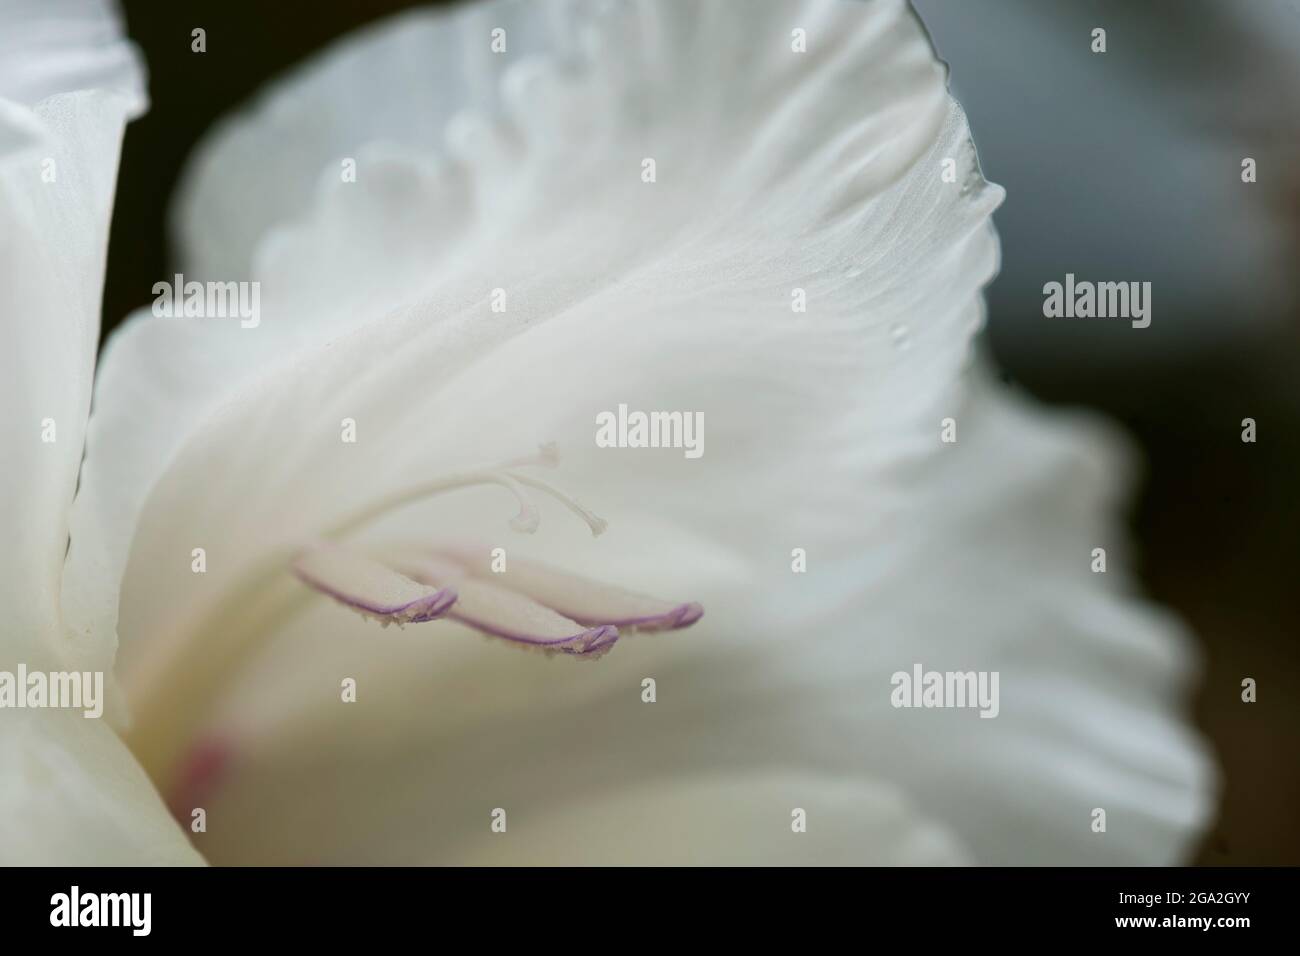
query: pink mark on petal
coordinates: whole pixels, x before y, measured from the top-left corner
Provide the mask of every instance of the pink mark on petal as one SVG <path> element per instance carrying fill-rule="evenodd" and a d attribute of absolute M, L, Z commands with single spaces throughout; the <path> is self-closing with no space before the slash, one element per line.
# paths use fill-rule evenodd
<path fill-rule="evenodd" d="M 234 747 L 228 740 L 216 737 L 209 737 L 196 742 L 183 759 L 176 783 L 168 801 L 168 806 L 174 818 L 187 828 L 190 823 L 192 811 L 202 806 L 228 774 L 233 759 Z"/>

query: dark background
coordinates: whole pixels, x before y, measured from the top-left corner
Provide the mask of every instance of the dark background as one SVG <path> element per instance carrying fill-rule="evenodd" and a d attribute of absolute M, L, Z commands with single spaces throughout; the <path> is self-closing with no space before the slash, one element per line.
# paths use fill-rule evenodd
<path fill-rule="evenodd" d="M 1257 37 L 1237 34 L 1223 2 L 1152 0 L 1127 3 L 1071 0 L 1029 8 L 1029 0 L 917 0 L 941 54 L 954 68 L 954 91 L 970 113 L 987 178 L 1008 187 L 1008 200 L 996 218 L 1003 241 L 1004 270 L 991 288 L 988 342 L 1008 381 L 1049 403 L 1090 406 L 1124 423 L 1141 446 L 1148 469 L 1131 515 L 1143 583 L 1155 599 L 1177 610 L 1203 642 L 1206 672 L 1195 702 L 1196 721 L 1214 744 L 1226 780 L 1219 818 L 1196 858 L 1206 864 L 1300 864 L 1300 636 L 1295 559 L 1300 523 L 1295 497 L 1300 481 L 1295 435 L 1300 424 L 1300 325 L 1295 310 L 1296 265 L 1300 255 L 1300 111 L 1283 62 L 1274 70 Z M 104 311 L 106 332 L 152 298 L 152 283 L 171 275 L 165 211 L 186 157 L 209 125 L 280 72 L 357 26 L 415 4 L 401 0 L 317 0 L 309 4 L 219 0 L 127 0 L 128 27 L 150 66 L 152 110 L 127 130 L 111 238 Z M 1261 181 L 1248 198 L 1281 226 L 1244 284 L 1236 268 L 1213 269 L 1240 251 L 1234 226 L 1194 189 L 1171 195 L 1161 150 L 1175 157 L 1209 156 L 1233 136 L 1242 139 L 1240 155 L 1260 155 Z M 1126 323 L 1052 324 L 1041 316 L 1041 284 L 1068 271 L 1093 279 L 1140 279 L 1173 274 L 1173 283 L 1156 283 L 1152 328 L 1132 331 Z M 1120 107 L 1154 135 L 1126 152 L 1113 123 Z M 1091 23 L 1105 23 L 1112 45 L 1105 60 L 1083 56 Z M 1258 681 L 1258 703 L 1241 703 L 1240 681 L 1249 675 Z M 1258 421 L 1258 443 L 1239 441 L 1243 417 Z M 191 29 L 207 30 L 207 53 L 191 53 Z M 1045 77 L 1033 58 L 1053 49 Z M 1087 266 L 1123 262 L 1117 274 Z M 1240 174 L 1225 163 L 1225 183 Z"/>

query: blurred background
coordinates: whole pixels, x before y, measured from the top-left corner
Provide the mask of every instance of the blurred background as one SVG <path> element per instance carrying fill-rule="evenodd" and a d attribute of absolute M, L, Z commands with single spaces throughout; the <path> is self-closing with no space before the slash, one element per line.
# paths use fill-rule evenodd
<path fill-rule="evenodd" d="M 1300 279 L 1300 0 L 914 0 L 940 55 L 952 68 L 952 91 L 968 112 L 986 177 L 1007 188 L 1007 201 L 995 217 L 1003 245 L 1003 270 L 990 288 L 987 344 L 1008 383 L 1047 403 L 1091 407 L 1125 424 L 1140 446 L 1147 468 L 1129 515 L 1146 590 L 1182 616 L 1201 641 L 1206 672 L 1194 702 L 1196 722 L 1212 742 L 1225 777 L 1219 818 L 1195 858 L 1208 865 L 1300 864 L 1300 601 L 1296 561 L 1300 530 Z M 152 110 L 127 130 L 111 238 L 104 310 L 106 332 L 153 299 L 152 284 L 171 275 L 166 226 L 167 205 L 188 153 L 213 121 L 290 66 L 363 23 L 417 4 L 408 0 L 315 0 L 307 11 L 248 0 L 126 0 L 128 27 L 150 66 Z M 1143 330 L 1121 320 L 1049 319 L 1042 316 L 1043 285 L 1071 272 L 1081 280 L 1152 282 L 1152 323 Z M 207 31 L 207 53 L 191 53 L 191 29 Z M 1241 442 L 1241 419 L 1257 420 L 1257 443 Z M 1258 682 L 1257 703 L 1240 701 L 1245 676 Z M 1242 183 L 1242 159 L 1256 160 L 1257 182 Z M 1092 52 L 1095 28 L 1106 30 L 1106 53 Z"/>

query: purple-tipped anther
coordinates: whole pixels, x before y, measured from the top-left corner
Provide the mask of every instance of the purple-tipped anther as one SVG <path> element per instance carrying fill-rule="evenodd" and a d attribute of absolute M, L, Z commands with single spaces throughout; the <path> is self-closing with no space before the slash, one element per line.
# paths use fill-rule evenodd
<path fill-rule="evenodd" d="M 609 650 L 618 640 L 619 632 L 617 627 L 602 625 L 561 636 L 552 636 L 536 633 L 528 633 L 521 630 L 504 628 L 499 624 L 453 611 L 448 617 L 492 637 L 496 637 L 513 643 L 547 651 L 555 651 L 582 657 L 599 656 Z"/>
<path fill-rule="evenodd" d="M 704 611 L 702 605 L 696 602 L 688 602 L 674 607 L 662 613 L 626 618 L 604 622 L 626 630 L 647 631 L 656 631 L 682 629 L 691 626 L 703 617 Z M 574 619 L 586 624 L 594 624 L 598 621 L 586 619 L 583 614 L 572 615 Z"/>
<path fill-rule="evenodd" d="M 304 551 L 293 563 L 294 574 L 305 584 L 366 616 L 376 618 L 384 625 L 428 622 L 445 616 L 457 600 L 457 592 L 451 587 L 434 587 L 417 582 L 362 554 L 335 545 L 323 545 Z"/>
<path fill-rule="evenodd" d="M 462 547 L 442 552 L 437 560 L 454 562 L 465 574 L 491 580 L 496 585 L 519 594 L 567 619 L 587 626 L 610 625 L 625 631 L 665 631 L 689 627 L 703 618 L 704 610 L 699 602 L 672 602 L 534 562 L 512 557 L 506 570 L 501 573 L 490 573 L 491 559 L 486 550 Z"/>

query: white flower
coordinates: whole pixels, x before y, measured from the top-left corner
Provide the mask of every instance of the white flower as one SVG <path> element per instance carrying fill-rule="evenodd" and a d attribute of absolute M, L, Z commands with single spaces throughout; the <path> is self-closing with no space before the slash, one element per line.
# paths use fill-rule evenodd
<path fill-rule="evenodd" d="M 58 490 L 48 507 L 21 509 L 18 541 L 40 543 L 17 559 L 44 574 L 5 603 L 55 596 L 25 632 L 122 680 L 123 739 L 185 825 L 201 807 L 208 825 L 195 843 L 212 862 L 1171 862 L 1208 816 L 1210 769 L 1200 746 L 1176 716 L 1188 656 L 1174 624 L 1124 594 L 1114 568 L 1118 528 L 1106 515 L 1124 481 L 1114 440 L 1090 422 L 1039 419 L 964 369 L 998 251 L 989 217 L 1001 193 L 983 182 L 964 122 L 921 28 L 901 1 L 620 3 L 497 2 L 396 18 L 330 51 L 219 133 L 198 155 L 178 207 L 186 280 L 261 281 L 261 323 L 136 317 L 107 345 L 72 516 L 65 518 L 77 461 L 40 459 L 34 389 L 66 389 L 75 366 L 32 364 L 13 429 L 25 494 Z M 1001 673 L 1000 715 L 891 708 L 889 675 L 914 665 Z M 618 406 L 703 413 L 708 453 L 596 447 L 593 422 Z M 97 794 L 33 771 L 9 786 L 8 805 L 57 804 L 40 826 L 76 828 Z M 115 741 L 74 741 L 57 738 L 78 772 L 139 780 Z M 5 302 L 5 330 L 64 357 L 67 330 L 11 329 L 28 304 Z M 142 794 L 119 826 L 166 834 L 155 796 Z M 126 841 L 100 840 L 67 856 L 129 861 Z M 383 629 L 316 593 L 320 590 L 405 629 Z M 510 643 L 543 639 L 573 654 L 522 654 Z M 1088 569 L 1093 546 L 1112 552 L 1106 576 Z M 956 444 L 939 442 L 941 419 L 959 425 Z M 1109 813 L 1109 834 L 1090 831 L 1096 807 Z M 491 549 L 505 549 L 506 572 L 488 570 Z M 807 833 L 791 834 L 794 811 L 807 813 Z M 669 629 L 628 634 L 630 621 Z"/>

